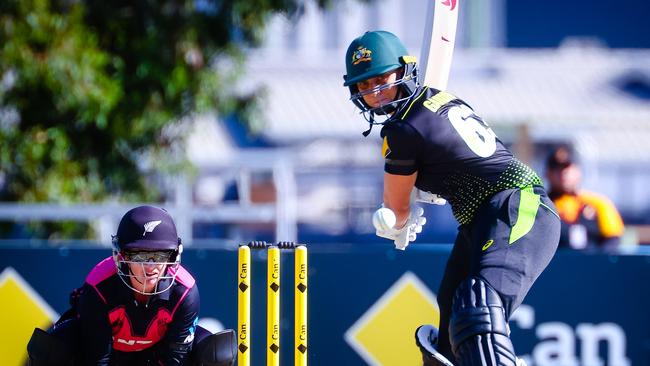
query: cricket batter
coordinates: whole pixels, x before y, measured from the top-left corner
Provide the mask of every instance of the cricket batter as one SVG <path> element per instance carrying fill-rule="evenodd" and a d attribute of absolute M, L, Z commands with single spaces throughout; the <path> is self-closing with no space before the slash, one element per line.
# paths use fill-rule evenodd
<path fill-rule="evenodd" d="M 387 31 L 372 31 L 364 34 L 352 41 L 345 56 L 346 72 L 343 85 L 350 89 L 351 100 L 361 111 L 370 125 L 380 124 L 385 162 L 384 187 L 384 205 L 394 211 L 397 219 L 395 226 L 388 230 L 378 230 L 376 235 L 396 241 L 397 248 L 403 248 L 413 241 L 423 225 L 422 210 L 414 208 L 411 196 L 415 191 L 414 200 L 437 204 L 449 202 L 460 227 L 437 294 L 441 314 L 439 331 L 430 325 L 421 326 L 416 332 L 416 340 L 422 352 L 425 365 L 489 366 L 519 364 L 509 334 L 508 320 L 513 312 L 521 303 L 534 282 L 549 263 L 557 248 L 560 232 L 560 219 L 537 174 L 513 155 L 496 136 L 490 127 L 462 100 L 446 92 L 419 85 L 417 63 L 397 37 Z"/>

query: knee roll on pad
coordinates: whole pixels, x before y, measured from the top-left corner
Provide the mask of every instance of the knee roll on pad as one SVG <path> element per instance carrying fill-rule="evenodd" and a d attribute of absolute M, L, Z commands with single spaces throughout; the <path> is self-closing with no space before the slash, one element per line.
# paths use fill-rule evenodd
<path fill-rule="evenodd" d="M 72 366 L 74 362 L 74 356 L 65 341 L 49 333 L 36 327 L 27 345 L 28 360 L 27 365 L 30 366 Z"/>
<path fill-rule="evenodd" d="M 231 328 L 223 331 L 210 335 L 195 344 L 192 351 L 193 357 L 193 366 L 233 366 L 236 359 L 237 351 L 236 333 Z"/>
<path fill-rule="evenodd" d="M 449 328 L 452 350 L 459 366 L 516 366 L 516 359 L 513 346 L 509 336 L 509 332 L 504 309 L 500 296 L 489 284 L 480 278 L 472 277 L 462 282 L 454 295 Z"/>

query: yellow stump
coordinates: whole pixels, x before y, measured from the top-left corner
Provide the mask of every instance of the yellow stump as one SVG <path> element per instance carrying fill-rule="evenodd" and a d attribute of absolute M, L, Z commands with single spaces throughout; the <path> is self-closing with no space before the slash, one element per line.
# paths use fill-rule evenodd
<path fill-rule="evenodd" d="M 274 245 L 268 248 L 267 271 L 267 281 L 268 285 L 267 292 L 267 366 L 280 366 L 280 249 Z"/>
<path fill-rule="evenodd" d="M 307 249 L 305 246 L 298 246 L 295 250 L 295 270 L 294 277 L 295 285 L 294 308 L 295 318 L 294 325 L 295 327 L 294 332 L 295 336 L 294 343 L 294 366 L 307 366 L 307 310 L 308 272 Z"/>
<path fill-rule="evenodd" d="M 250 366 L 250 308 L 251 304 L 250 300 L 251 257 L 250 248 L 247 246 L 240 246 L 238 256 L 238 366 Z"/>

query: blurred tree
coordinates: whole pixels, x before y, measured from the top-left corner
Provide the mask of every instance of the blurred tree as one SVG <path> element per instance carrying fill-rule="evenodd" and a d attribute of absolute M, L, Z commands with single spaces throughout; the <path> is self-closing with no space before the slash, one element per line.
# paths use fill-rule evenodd
<path fill-rule="evenodd" d="M 111 199 L 141 201 L 157 200 L 160 194 L 148 181 L 143 171 L 175 172 L 186 167 L 182 143 L 193 113 L 214 109 L 222 115 L 251 113 L 254 109 L 255 95 L 237 97 L 231 92 L 241 72 L 246 49 L 259 43 L 267 20 L 271 14 L 280 12 L 300 16 L 303 0 L 143 0 L 139 1 L 71 0 L 2 0 L 0 7 L 0 200 L 31 202 L 84 202 Z M 79 226 L 71 225 L 64 232 L 79 234 Z M 329 0 L 318 0 L 319 6 L 326 6 Z M 52 226 L 42 233 L 48 236 Z"/>

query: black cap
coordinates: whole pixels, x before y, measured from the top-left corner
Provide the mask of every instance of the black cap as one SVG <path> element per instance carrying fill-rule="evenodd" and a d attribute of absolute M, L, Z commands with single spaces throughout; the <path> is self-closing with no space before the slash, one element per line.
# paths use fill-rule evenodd
<path fill-rule="evenodd" d="M 139 206 L 128 211 L 121 219 L 115 239 L 117 246 L 120 250 L 177 250 L 180 242 L 177 233 L 176 227 L 172 218 L 167 211 L 161 208 L 150 206 Z"/>
<path fill-rule="evenodd" d="M 547 169 L 562 169 L 576 163 L 575 157 L 573 152 L 571 148 L 567 146 L 562 146 L 555 148 L 547 158 L 546 165 Z"/>

